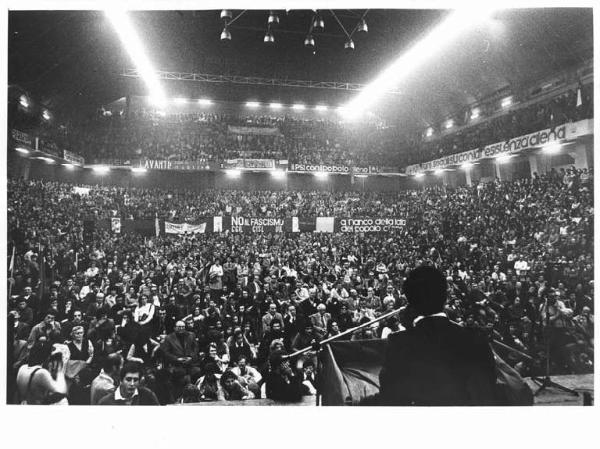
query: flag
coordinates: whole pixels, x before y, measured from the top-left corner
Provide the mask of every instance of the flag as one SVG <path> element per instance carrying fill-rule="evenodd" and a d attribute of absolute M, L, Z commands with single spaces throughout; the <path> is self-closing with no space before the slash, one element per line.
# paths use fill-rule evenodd
<path fill-rule="evenodd" d="M 215 216 L 214 218 L 213 216 L 213 232 L 217 233 L 218 232 L 219 233 L 223 231 L 223 217 L 219 216 Z"/>
<path fill-rule="evenodd" d="M 386 339 L 374 339 L 372 340 L 344 341 L 335 341 L 327 344 L 319 354 L 319 382 L 321 386 L 322 398 L 322 404 L 326 406 L 357 405 L 362 403 L 367 404 L 380 405 L 376 395 L 380 389 L 379 374 L 385 361 Z M 533 393 L 521 376 L 494 352 L 494 356 L 496 368 L 496 390 L 498 405 L 533 405 Z"/>
<path fill-rule="evenodd" d="M 11 277 L 13 277 L 14 269 L 15 251 L 15 246 L 13 243 L 12 254 L 11 259 L 9 267 L 9 270 L 11 274 Z"/>
<path fill-rule="evenodd" d="M 44 294 L 45 288 L 46 279 L 45 270 L 46 272 L 45 265 L 45 255 L 41 254 L 39 267 L 40 269 L 39 289 L 38 294 L 38 299 L 42 299 Z"/>
<path fill-rule="evenodd" d="M 119 218 L 111 218 L 111 228 L 112 232 L 121 234 L 121 219 Z"/>

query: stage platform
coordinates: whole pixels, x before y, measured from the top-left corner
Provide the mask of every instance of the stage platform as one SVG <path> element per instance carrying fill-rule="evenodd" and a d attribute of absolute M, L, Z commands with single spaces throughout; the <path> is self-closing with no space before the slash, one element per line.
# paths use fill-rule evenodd
<path fill-rule="evenodd" d="M 579 396 L 575 396 L 571 394 L 562 391 L 556 388 L 547 388 L 535 397 L 534 405 L 539 406 L 564 406 L 583 405 L 584 393 L 590 393 L 594 398 L 593 381 L 593 374 L 585 374 L 581 375 L 565 375 L 551 376 L 551 380 L 561 385 L 579 392 Z M 525 378 L 534 393 L 538 390 L 539 386 L 529 378 Z"/>
<path fill-rule="evenodd" d="M 575 396 L 555 388 L 548 388 L 535 397 L 534 406 L 583 406 L 584 393 L 588 392 L 593 396 L 593 374 L 586 374 L 584 375 L 571 375 L 551 376 L 552 380 L 568 388 L 578 391 L 580 396 Z M 305 396 L 301 402 L 293 403 L 284 403 L 268 399 L 259 399 L 243 401 L 216 401 L 195 403 L 184 405 L 199 406 L 316 406 L 316 396 Z M 533 392 L 537 391 L 538 385 L 529 378 L 525 379 Z"/>

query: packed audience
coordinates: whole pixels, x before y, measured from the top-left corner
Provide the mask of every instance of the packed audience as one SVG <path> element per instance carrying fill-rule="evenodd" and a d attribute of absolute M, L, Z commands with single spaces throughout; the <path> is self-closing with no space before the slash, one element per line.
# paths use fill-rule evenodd
<path fill-rule="evenodd" d="M 163 404 L 267 398 L 294 402 L 319 390 L 315 372 L 318 342 L 401 307 L 399 314 L 341 338 L 357 340 L 385 337 L 413 325 L 401 287 L 409 270 L 423 264 L 436 265 L 447 274 L 449 295 L 445 311 L 449 318 L 515 350 L 493 344 L 499 355 L 524 375 L 544 374 L 549 341 L 551 373 L 585 373 L 593 371 L 593 172 L 571 169 L 511 182 L 496 182 L 452 189 L 436 187 L 380 195 L 356 193 L 206 191 L 199 193 L 90 186 L 90 195 L 75 195 L 72 184 L 14 179 L 8 181 L 9 286 L 8 293 L 10 360 L 8 376 L 14 402 L 83 404 Z M 299 234 L 207 234 L 153 237 L 97 230 L 90 241 L 83 240 L 83 219 L 89 217 L 157 215 L 183 221 L 205 216 L 230 214 L 233 209 L 249 216 L 341 215 L 358 217 L 385 213 L 407 217 L 407 228 L 384 234 L 303 233 Z M 286 354 L 309 346 L 310 350 L 298 358 L 286 359 Z"/>
<path fill-rule="evenodd" d="M 499 142 L 563 124 L 593 117 L 593 84 L 581 87 L 581 104 L 578 105 L 576 89 L 544 102 L 538 102 L 518 110 L 499 116 L 488 121 L 447 134 L 441 137 L 423 138 L 423 135 L 413 136 L 412 143 L 408 146 L 414 150 L 408 152 L 408 164 L 421 163 L 448 155 L 478 148 L 490 144 Z M 465 124 L 470 119 L 465 116 Z"/>
<path fill-rule="evenodd" d="M 57 127 L 51 122 L 30 131 L 41 138 L 41 143 L 48 152 L 59 154 L 61 149 L 68 149 L 83 156 L 88 163 L 110 163 L 121 164 L 141 159 L 172 160 L 200 163 L 214 162 L 219 164 L 228 159 L 246 158 L 286 160 L 290 163 L 318 165 L 318 164 L 384 168 L 397 171 L 407 165 L 424 162 L 451 154 L 472 149 L 593 116 L 593 85 L 581 87 L 581 104 L 575 89 L 554 98 L 503 114 L 472 126 L 461 127 L 471 121 L 469 117 L 455 119 L 456 131 L 438 132 L 429 138 L 422 132 L 410 133 L 398 126 L 388 126 L 372 118 L 359 125 L 338 120 L 333 115 L 325 119 L 303 119 L 287 116 L 255 116 L 218 113 L 163 114 L 155 110 L 133 110 L 126 114 L 99 113 L 90 118 Z M 272 130 L 256 135 L 241 135 L 231 130 L 230 126 L 261 128 Z M 482 117 L 494 115 L 497 110 L 481 111 Z"/>

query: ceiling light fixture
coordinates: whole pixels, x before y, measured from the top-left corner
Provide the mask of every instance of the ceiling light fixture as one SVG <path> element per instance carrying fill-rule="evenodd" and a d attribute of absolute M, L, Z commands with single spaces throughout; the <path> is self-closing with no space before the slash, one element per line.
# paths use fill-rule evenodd
<path fill-rule="evenodd" d="M 344 45 L 344 49 L 349 50 L 354 50 L 355 46 L 354 47 L 354 43 L 352 39 L 350 39 L 346 41 Z"/>
<path fill-rule="evenodd" d="M 274 35 L 273 34 L 271 30 L 267 30 L 267 31 L 263 39 L 265 43 L 269 44 L 273 44 L 275 41 Z"/>
<path fill-rule="evenodd" d="M 325 26 L 323 18 L 317 13 L 315 16 L 312 24 L 312 28 L 317 31 L 323 31 Z"/>
<path fill-rule="evenodd" d="M 227 26 L 225 26 L 222 31 L 221 35 L 220 36 L 221 41 L 230 41 L 232 38 L 231 34 Z"/>
<path fill-rule="evenodd" d="M 307 47 L 315 47 L 315 41 L 312 35 L 310 34 L 308 34 L 305 39 L 304 42 L 304 46 Z"/>
<path fill-rule="evenodd" d="M 272 11 L 271 11 L 268 18 L 268 26 L 275 26 L 279 25 L 280 19 L 279 21 L 279 16 Z"/>
<path fill-rule="evenodd" d="M 366 21 L 363 19 L 361 19 L 357 27 L 356 31 L 358 32 L 367 33 L 368 31 L 368 27 Z"/>

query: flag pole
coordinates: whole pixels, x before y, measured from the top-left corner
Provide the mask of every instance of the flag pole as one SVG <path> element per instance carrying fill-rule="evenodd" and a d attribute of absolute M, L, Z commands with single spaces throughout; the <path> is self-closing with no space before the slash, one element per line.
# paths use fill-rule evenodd
<path fill-rule="evenodd" d="M 13 242 L 12 254 L 11 258 L 10 267 L 10 275 L 11 281 L 9 287 L 9 300 L 12 295 L 12 291 L 14 283 L 14 273 L 15 253 L 15 243 Z"/>

